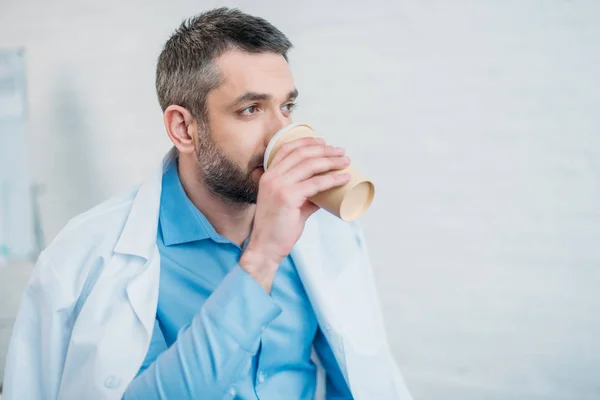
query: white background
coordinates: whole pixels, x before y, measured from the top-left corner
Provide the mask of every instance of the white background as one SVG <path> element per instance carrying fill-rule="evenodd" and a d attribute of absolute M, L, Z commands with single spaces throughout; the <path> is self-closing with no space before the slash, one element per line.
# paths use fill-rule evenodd
<path fill-rule="evenodd" d="M 45 234 L 49 240 L 73 216 L 141 181 L 169 148 L 153 86 L 155 62 L 162 44 L 183 18 L 217 5 L 234 5 L 270 20 L 287 34 L 297 47 L 289 56 L 301 95 L 296 121 L 309 122 L 334 143 L 345 146 L 356 164 L 377 182 L 377 196 L 372 208 L 362 219 L 368 235 L 392 348 L 417 400 L 598 400 L 600 391 L 600 2 L 592 0 L 452 0 L 394 1 L 390 0 L 252 1 L 231 2 L 168 0 L 41 1 L 27 0 L 0 0 L 0 46 L 26 46 L 31 118 L 29 139 L 32 176 L 46 191 L 40 201 Z"/>

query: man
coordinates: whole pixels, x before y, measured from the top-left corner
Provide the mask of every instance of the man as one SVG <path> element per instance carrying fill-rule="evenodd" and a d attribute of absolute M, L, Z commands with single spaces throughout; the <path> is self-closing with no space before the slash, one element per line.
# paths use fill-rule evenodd
<path fill-rule="evenodd" d="M 297 93 L 287 61 L 290 41 L 268 21 L 225 8 L 206 12 L 183 23 L 166 44 L 158 60 L 156 86 L 166 130 L 174 146 L 155 177 L 127 195 L 109 201 L 72 220 L 42 254 L 24 297 L 9 350 L 4 399 L 311 399 L 324 390 L 327 399 L 411 399 L 388 348 L 362 234 L 357 225 L 343 222 L 306 200 L 318 192 L 347 183 L 347 175 L 322 173 L 345 168 L 349 162 L 342 149 L 327 146 L 321 139 L 305 138 L 283 145 L 266 172 L 261 169 L 264 151 L 273 134 L 289 124 Z"/>

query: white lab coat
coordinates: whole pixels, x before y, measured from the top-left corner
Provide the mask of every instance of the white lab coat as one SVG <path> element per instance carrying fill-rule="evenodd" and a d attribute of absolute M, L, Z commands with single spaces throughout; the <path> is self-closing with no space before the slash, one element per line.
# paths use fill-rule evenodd
<path fill-rule="evenodd" d="M 163 161 L 163 165 L 149 181 L 124 196 L 110 200 L 71 220 L 40 257 L 24 295 L 9 348 L 4 385 L 4 400 L 71 399 L 83 400 L 120 399 L 143 362 L 149 345 L 157 309 L 160 261 L 156 238 L 163 169 L 177 156 L 173 149 Z M 309 219 L 302 235 L 291 254 L 322 329 L 326 336 L 355 399 L 364 400 L 412 400 L 389 349 L 363 235 L 356 224 L 344 222 L 320 210 Z M 320 369 L 317 397 L 321 399 L 323 391 L 323 373 Z"/>

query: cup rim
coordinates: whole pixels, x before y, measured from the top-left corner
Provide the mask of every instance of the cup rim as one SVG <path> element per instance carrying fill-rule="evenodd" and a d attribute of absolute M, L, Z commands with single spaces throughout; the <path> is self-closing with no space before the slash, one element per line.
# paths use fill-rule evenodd
<path fill-rule="evenodd" d="M 306 126 L 312 130 L 311 126 L 305 123 L 292 123 L 281 128 L 270 140 L 265 151 L 263 159 L 263 168 L 265 172 L 268 167 L 268 162 L 270 154 L 280 137 L 286 132 L 299 126 Z"/>

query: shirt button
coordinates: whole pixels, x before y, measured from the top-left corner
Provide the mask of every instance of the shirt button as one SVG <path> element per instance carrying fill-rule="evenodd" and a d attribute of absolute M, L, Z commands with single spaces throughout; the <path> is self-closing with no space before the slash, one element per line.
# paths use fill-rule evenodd
<path fill-rule="evenodd" d="M 108 377 L 107 377 L 104 383 L 106 387 L 112 389 L 117 388 L 120 384 L 120 379 L 114 376 L 110 376 Z"/>
<path fill-rule="evenodd" d="M 265 379 L 264 373 L 260 372 L 258 374 L 258 381 L 259 383 L 263 383 Z"/>
<path fill-rule="evenodd" d="M 235 397 L 237 393 L 236 389 L 232 387 L 231 389 L 230 387 L 229 394 L 231 397 Z"/>

